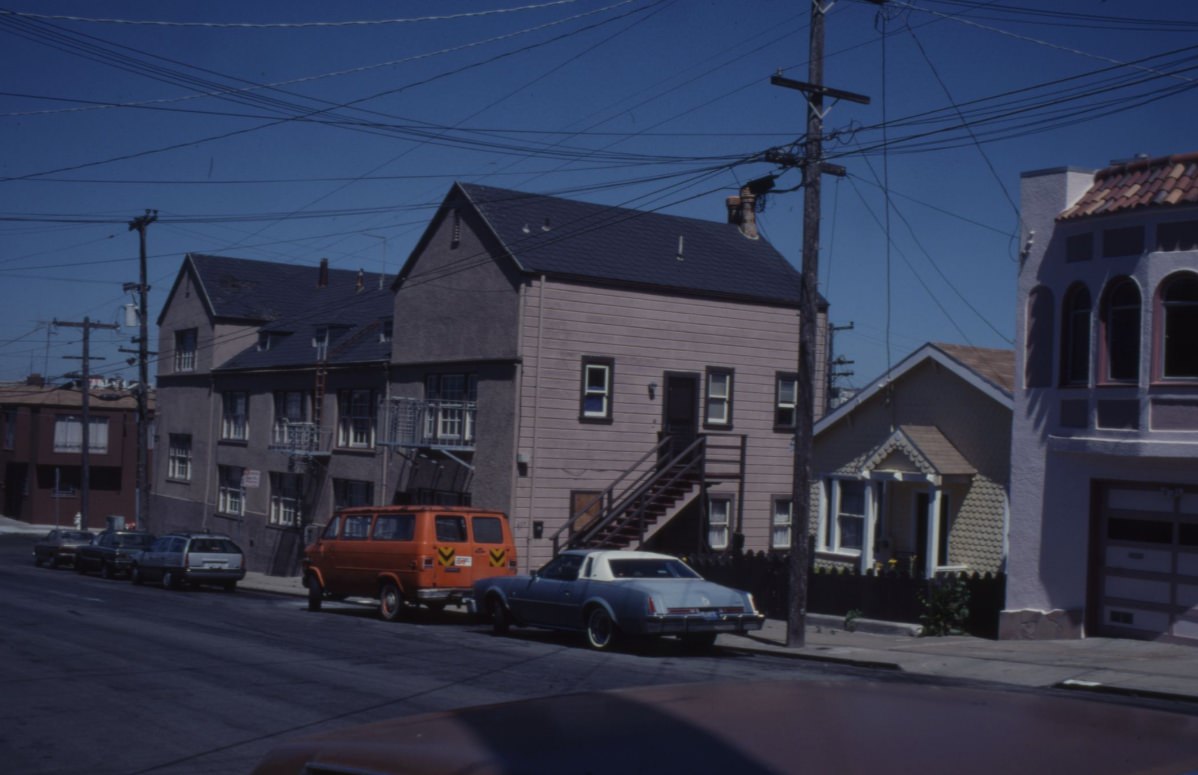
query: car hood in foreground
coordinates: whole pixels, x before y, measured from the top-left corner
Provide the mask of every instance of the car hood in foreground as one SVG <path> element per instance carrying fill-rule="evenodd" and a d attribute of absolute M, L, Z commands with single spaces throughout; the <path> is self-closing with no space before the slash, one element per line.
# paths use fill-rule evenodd
<path fill-rule="evenodd" d="M 398 773 L 620 773 L 868 773 L 902 772 L 1039 773 L 1180 773 L 1193 769 L 1198 759 L 1193 743 L 1198 737 L 1198 717 L 1019 690 L 984 690 L 909 684 L 778 682 L 674 685 L 543 698 L 384 721 L 286 745 L 269 754 L 254 771 L 258 775 L 287 775 L 311 772 Z"/>

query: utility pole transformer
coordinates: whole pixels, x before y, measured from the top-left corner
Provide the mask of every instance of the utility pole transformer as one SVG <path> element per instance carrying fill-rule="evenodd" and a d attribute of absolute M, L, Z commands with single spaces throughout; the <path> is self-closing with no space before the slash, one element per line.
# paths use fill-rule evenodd
<path fill-rule="evenodd" d="M 819 230 L 821 215 L 821 177 L 823 173 L 844 174 L 843 168 L 824 164 L 822 158 L 822 133 L 825 97 L 868 105 L 869 97 L 825 87 L 823 83 L 824 33 L 825 13 L 831 7 L 812 0 L 809 45 L 809 82 L 801 82 L 776 75 L 771 78 L 771 84 L 803 91 L 808 103 L 804 158 L 795 162 L 803 171 L 804 200 L 798 371 L 799 390 L 795 431 L 789 571 L 789 602 L 786 646 L 804 647 L 808 576 L 810 561 L 809 534 L 811 478 L 811 456 L 814 418 L 815 368 L 818 286 Z"/>
<path fill-rule="evenodd" d="M 146 231 L 149 225 L 157 220 L 157 211 L 147 209 L 144 215 L 134 218 L 129 224 L 129 231 L 136 230 L 139 234 L 139 280 L 137 288 L 139 295 L 138 377 L 137 402 L 137 499 L 135 519 L 138 529 L 144 529 L 149 509 L 149 482 L 147 469 L 149 424 L 148 415 L 148 315 L 147 298 L 149 287 L 147 283 L 147 254 Z"/>

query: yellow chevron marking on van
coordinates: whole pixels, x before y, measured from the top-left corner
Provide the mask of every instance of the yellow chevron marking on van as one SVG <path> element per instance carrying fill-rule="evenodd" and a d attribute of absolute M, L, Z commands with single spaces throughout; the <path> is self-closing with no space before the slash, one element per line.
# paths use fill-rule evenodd
<path fill-rule="evenodd" d="M 506 550 L 502 548 L 495 549 L 491 549 L 489 553 L 490 559 L 490 565 L 493 567 L 502 567 L 506 565 Z"/>
<path fill-rule="evenodd" d="M 455 551 L 455 547 L 437 547 L 436 550 L 439 562 L 442 566 L 447 567 L 454 565 Z"/>

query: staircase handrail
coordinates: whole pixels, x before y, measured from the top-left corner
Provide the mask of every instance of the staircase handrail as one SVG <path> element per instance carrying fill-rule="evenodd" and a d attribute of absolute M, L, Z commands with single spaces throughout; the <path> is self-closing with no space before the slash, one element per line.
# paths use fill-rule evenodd
<path fill-rule="evenodd" d="M 660 454 L 661 450 L 671 441 L 672 437 L 666 435 L 650 450 L 627 468 L 609 485 L 583 507 L 570 516 L 567 521 L 551 536 L 555 557 L 559 550 L 561 534 L 573 529 L 574 524 L 581 518 L 589 513 L 596 504 L 608 503 L 607 508 L 601 508 L 599 518 L 600 522 L 606 520 L 610 514 L 616 488 L 632 473 L 650 459 Z M 651 468 L 633 482 L 633 486 L 646 477 L 656 474 L 656 470 Z"/>
<path fill-rule="evenodd" d="M 679 466 L 679 462 L 705 447 L 706 437 L 700 434 L 686 448 L 669 459 L 666 463 L 644 473 L 617 499 L 613 499 L 598 519 L 576 536 L 572 537 L 571 541 L 586 542 L 622 515 L 627 515 L 637 521 L 640 537 L 643 542 L 645 527 L 644 513 L 652 501 L 645 496 L 654 488 L 665 489 L 679 482 L 687 474 L 696 469 L 702 470 L 705 463 L 703 454 L 694 454 L 692 460 L 685 465 Z M 670 438 L 666 438 L 654 448 L 654 452 L 660 449 Z M 643 500 L 632 510 L 638 498 Z M 557 546 L 555 534 L 555 554 Z"/>

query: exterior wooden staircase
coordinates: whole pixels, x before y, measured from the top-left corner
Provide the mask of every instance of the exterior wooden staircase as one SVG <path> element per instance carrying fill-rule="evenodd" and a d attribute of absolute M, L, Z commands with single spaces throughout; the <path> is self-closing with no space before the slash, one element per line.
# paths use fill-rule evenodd
<path fill-rule="evenodd" d="M 554 554 L 566 548 L 640 548 L 667 514 L 671 516 L 705 491 L 710 483 L 734 479 L 743 482 L 745 436 L 700 436 L 679 450 L 675 439 L 667 436 L 626 470 L 593 500 L 579 508 L 553 536 Z"/>

